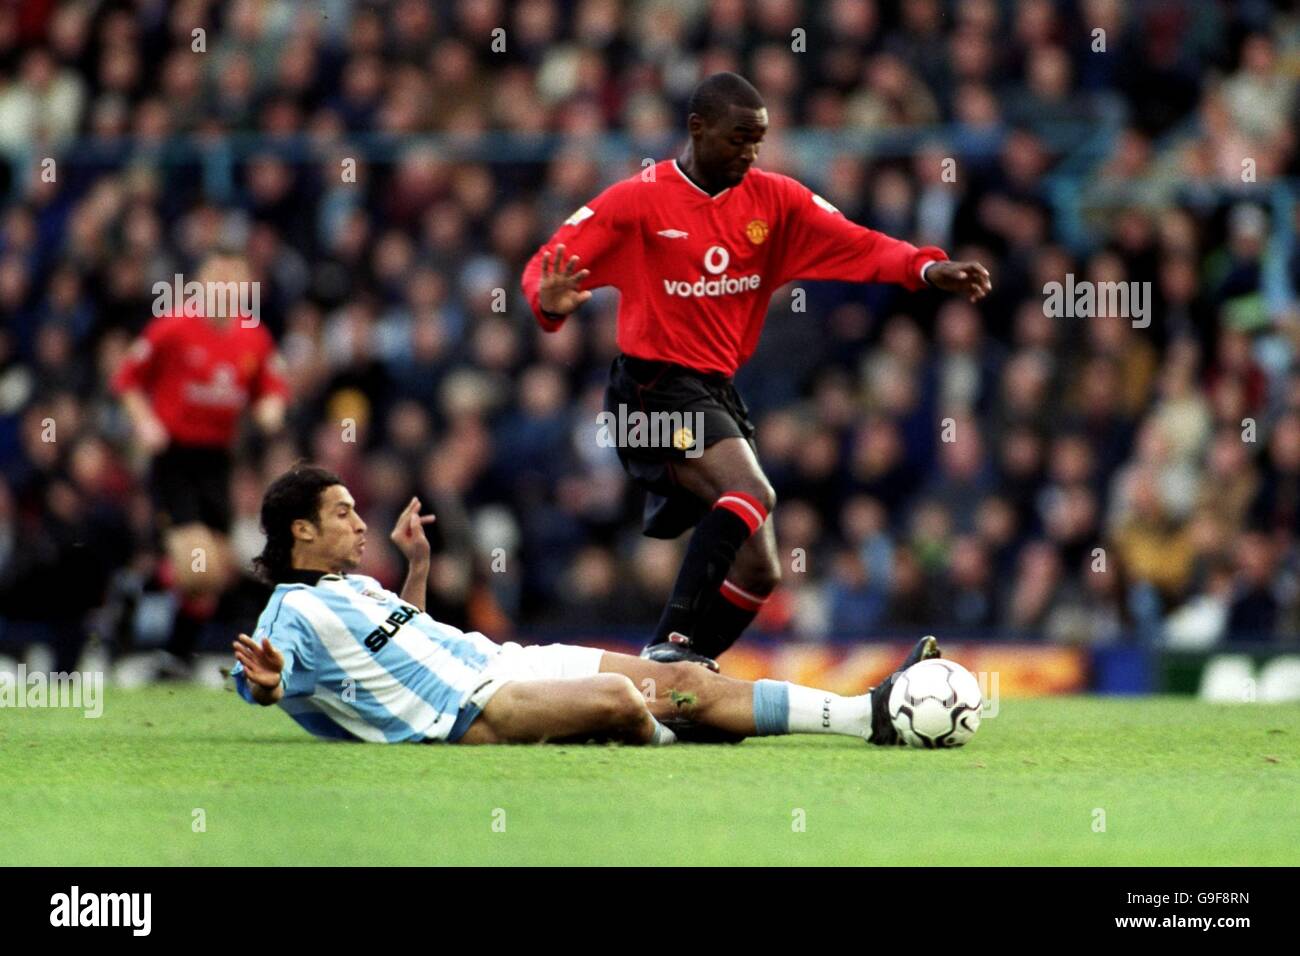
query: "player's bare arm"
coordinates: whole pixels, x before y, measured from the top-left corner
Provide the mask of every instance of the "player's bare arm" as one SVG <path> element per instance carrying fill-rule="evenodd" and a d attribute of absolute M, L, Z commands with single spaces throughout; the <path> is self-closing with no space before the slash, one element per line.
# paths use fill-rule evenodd
<path fill-rule="evenodd" d="M 408 574 L 401 593 L 403 600 L 421 610 L 425 610 L 431 555 L 430 545 L 424 532 L 424 526 L 436 521 L 435 515 L 420 515 L 421 502 L 417 497 L 413 497 L 396 521 L 390 539 L 408 561 Z"/>
<path fill-rule="evenodd" d="M 559 244 L 554 251 L 543 252 L 541 260 L 541 280 L 539 288 L 539 298 L 542 310 L 551 315 L 561 316 L 570 314 L 592 297 L 592 291 L 581 289 L 581 282 L 591 274 L 588 269 L 580 269 L 580 257 L 574 254 L 565 262 L 565 244 Z"/>
<path fill-rule="evenodd" d="M 269 639 L 263 639 L 260 646 L 247 635 L 241 633 L 232 645 L 236 659 L 243 666 L 251 695 L 259 705 L 268 706 L 277 703 L 284 695 L 281 677 L 284 665 L 283 655 L 272 645 Z"/>

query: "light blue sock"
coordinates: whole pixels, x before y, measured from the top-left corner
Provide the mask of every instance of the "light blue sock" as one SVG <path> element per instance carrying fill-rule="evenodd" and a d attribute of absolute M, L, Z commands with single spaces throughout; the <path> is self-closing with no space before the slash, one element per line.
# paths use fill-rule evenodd
<path fill-rule="evenodd" d="M 789 734 L 789 687 L 786 682 L 763 679 L 754 683 L 753 704 L 756 733 L 758 736 Z"/>

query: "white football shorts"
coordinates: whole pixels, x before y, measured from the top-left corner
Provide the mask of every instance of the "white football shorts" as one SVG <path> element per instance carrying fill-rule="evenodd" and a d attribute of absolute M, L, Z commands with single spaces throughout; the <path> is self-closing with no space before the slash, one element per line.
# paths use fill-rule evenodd
<path fill-rule="evenodd" d="M 523 646 L 514 642 L 505 642 L 499 655 L 482 672 L 480 685 L 473 692 L 465 705 L 481 711 L 500 688 L 513 681 L 545 680 L 590 677 L 599 673 L 600 661 L 605 651 L 598 648 L 561 644 Z"/>

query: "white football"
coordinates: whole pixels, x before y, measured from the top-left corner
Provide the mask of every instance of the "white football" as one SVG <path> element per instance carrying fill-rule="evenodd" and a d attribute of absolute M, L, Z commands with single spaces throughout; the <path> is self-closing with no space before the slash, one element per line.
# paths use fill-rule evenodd
<path fill-rule="evenodd" d="M 977 679 L 965 668 L 949 660 L 936 658 L 917 662 L 899 676 L 890 692 L 889 713 L 895 729 L 907 744 L 914 747 L 941 748 L 963 746 L 979 728 L 983 698 Z"/>

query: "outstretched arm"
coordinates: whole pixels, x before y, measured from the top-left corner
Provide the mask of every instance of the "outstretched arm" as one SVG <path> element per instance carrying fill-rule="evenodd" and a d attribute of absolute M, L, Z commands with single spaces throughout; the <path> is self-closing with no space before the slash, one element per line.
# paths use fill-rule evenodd
<path fill-rule="evenodd" d="M 992 288 L 988 272 L 979 262 L 949 262 L 946 252 L 937 247 L 918 247 L 848 220 L 836 207 L 789 177 L 779 177 L 779 188 L 783 190 L 787 220 L 781 257 L 781 282 L 797 279 L 828 279 L 845 281 L 895 283 L 915 291 L 927 284 L 978 301 Z"/>
<path fill-rule="evenodd" d="M 525 268 L 521 283 L 522 289 L 537 320 L 545 331 L 557 331 L 565 318 L 591 297 L 591 290 L 606 285 L 618 285 L 618 272 L 622 248 L 628 235 L 637 199 L 636 187 L 632 182 L 624 181 L 614 185 L 574 212 L 533 256 Z"/>

